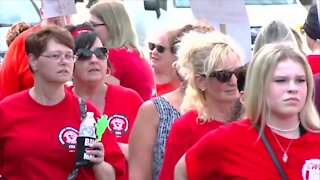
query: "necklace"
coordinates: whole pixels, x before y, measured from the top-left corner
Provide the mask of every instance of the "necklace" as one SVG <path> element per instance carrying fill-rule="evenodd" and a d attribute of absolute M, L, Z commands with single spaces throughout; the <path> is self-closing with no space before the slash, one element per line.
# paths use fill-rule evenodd
<path fill-rule="evenodd" d="M 281 149 L 283 153 L 282 160 L 285 164 L 288 160 L 288 153 L 287 155 L 288 150 L 290 147 L 293 140 L 294 139 L 291 139 L 285 151 L 284 149 L 276 136 L 272 130 L 271 131 L 277 143 Z"/>
<path fill-rule="evenodd" d="M 268 127 L 274 130 L 282 132 L 291 132 L 295 130 L 299 127 L 300 123 L 300 120 L 295 127 L 291 129 L 282 129 L 272 126 L 268 124 L 266 124 Z"/>

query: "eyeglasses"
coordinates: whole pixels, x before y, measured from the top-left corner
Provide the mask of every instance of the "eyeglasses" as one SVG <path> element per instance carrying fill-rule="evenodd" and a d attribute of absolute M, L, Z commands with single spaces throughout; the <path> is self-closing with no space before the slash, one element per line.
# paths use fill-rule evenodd
<path fill-rule="evenodd" d="M 89 23 L 94 27 L 101 26 L 105 26 L 107 24 L 103 23 Z"/>
<path fill-rule="evenodd" d="M 53 61 L 58 61 L 62 59 L 63 58 L 68 61 L 75 61 L 77 57 L 73 54 L 68 54 L 54 53 L 55 54 L 45 55 L 44 54 L 40 55 L 40 56 L 48 58 Z"/>
<path fill-rule="evenodd" d="M 223 83 L 227 82 L 231 79 L 233 74 L 235 74 L 236 77 L 238 74 L 239 68 L 238 68 L 233 71 L 226 70 L 214 71 L 211 73 L 210 73 L 209 77 L 213 77 L 217 79 L 219 82 Z M 204 74 L 200 74 L 204 77 L 206 77 L 206 75 Z"/>
<path fill-rule="evenodd" d="M 148 46 L 149 44 L 149 48 L 151 51 L 155 49 L 156 48 L 159 53 L 163 53 L 165 51 L 166 47 L 159 45 L 157 45 L 153 43 L 149 42 Z"/>
<path fill-rule="evenodd" d="M 108 58 L 108 49 L 103 47 L 99 47 L 101 48 L 97 48 L 93 51 L 92 51 L 89 49 L 85 48 L 81 48 L 76 51 L 76 54 L 78 58 L 77 59 L 77 60 L 82 61 L 90 60 L 91 59 L 93 54 L 100 60 L 107 60 Z"/>

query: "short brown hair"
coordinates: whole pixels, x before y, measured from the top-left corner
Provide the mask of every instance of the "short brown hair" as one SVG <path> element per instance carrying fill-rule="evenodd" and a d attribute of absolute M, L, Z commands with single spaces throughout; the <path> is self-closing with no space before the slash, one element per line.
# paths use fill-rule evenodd
<path fill-rule="evenodd" d="M 75 47 L 74 39 L 69 31 L 61 27 L 54 25 L 49 25 L 44 27 L 43 27 L 36 31 L 32 33 L 26 38 L 25 47 L 27 54 L 31 54 L 31 53 L 37 58 L 46 50 L 49 40 L 53 39 L 54 40 L 58 43 L 62 44 L 66 46 L 74 51 Z"/>

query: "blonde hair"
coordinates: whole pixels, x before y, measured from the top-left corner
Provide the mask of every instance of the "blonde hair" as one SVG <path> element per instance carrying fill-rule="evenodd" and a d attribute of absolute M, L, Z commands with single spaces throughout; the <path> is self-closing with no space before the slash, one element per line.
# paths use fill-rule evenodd
<path fill-rule="evenodd" d="M 104 43 L 107 48 L 112 48 L 125 47 L 130 50 L 133 48 L 140 52 L 138 47 L 137 38 L 130 19 L 126 9 L 122 2 L 119 0 L 106 0 L 102 1 L 99 1 L 90 8 L 90 14 L 95 16 L 105 23 L 109 30 L 109 37 L 108 41 Z"/>
<path fill-rule="evenodd" d="M 298 47 L 298 44 L 296 40 L 294 35 L 289 26 L 288 26 L 283 22 L 279 20 L 273 20 L 266 25 L 262 27 L 261 31 L 258 33 L 257 38 L 256 38 L 254 43 L 253 54 L 257 53 L 265 44 L 280 42 L 287 41 L 292 43 Z"/>
<path fill-rule="evenodd" d="M 305 54 L 304 45 L 304 43 L 301 36 L 300 32 L 299 32 L 295 29 L 294 28 L 290 28 L 290 29 L 292 32 L 295 38 L 297 45 L 297 46 L 301 52 Z"/>
<path fill-rule="evenodd" d="M 266 45 L 259 50 L 252 61 L 250 62 L 246 78 L 245 91 L 246 96 L 245 105 L 246 112 L 245 113 L 247 118 L 251 120 L 253 125 L 261 123 L 261 130 L 264 128 L 266 121 L 270 116 L 270 108 L 267 102 L 265 95 L 267 90 L 267 86 L 271 80 L 273 73 L 279 62 L 290 59 L 301 64 L 304 69 L 306 74 L 307 88 L 307 94 L 306 101 L 304 106 L 299 114 L 299 117 L 303 126 L 307 129 L 311 131 L 320 130 L 320 123 L 319 116 L 313 102 L 314 90 L 314 85 L 313 76 L 309 65 L 304 55 L 295 47 L 288 43 L 276 44 L 270 44 Z"/>
<path fill-rule="evenodd" d="M 194 31 L 200 33 L 206 33 L 215 31 L 214 27 L 208 24 L 198 22 L 200 23 L 195 25 L 189 24 L 188 24 L 181 28 L 172 46 L 173 53 L 175 54 L 176 58 L 177 59 L 178 59 L 177 55 L 177 51 L 180 45 L 179 45 L 181 41 L 181 37 L 187 33 Z M 180 68 L 178 63 L 176 62 L 178 61 L 174 61 L 172 65 L 175 68 L 180 79 L 183 83 L 184 84 L 183 86 L 185 89 L 185 75 L 183 71 L 181 72 L 180 73 Z"/>
<path fill-rule="evenodd" d="M 208 110 L 206 108 L 206 100 L 204 95 L 202 91 L 196 86 L 195 81 L 195 76 L 201 74 L 205 74 L 207 78 L 213 70 L 221 70 L 226 68 L 226 62 L 232 57 L 236 57 L 243 64 L 242 60 L 243 54 L 239 52 L 231 40 L 225 35 L 217 31 L 202 33 L 191 31 L 183 36 L 179 45 L 178 51 L 177 53 L 178 59 L 177 63 L 179 67 L 179 72 L 185 76 L 185 80 L 188 82 L 184 98 L 181 107 L 182 113 L 193 109 L 197 111 L 199 115 L 198 118 L 205 122 L 209 120 Z"/>

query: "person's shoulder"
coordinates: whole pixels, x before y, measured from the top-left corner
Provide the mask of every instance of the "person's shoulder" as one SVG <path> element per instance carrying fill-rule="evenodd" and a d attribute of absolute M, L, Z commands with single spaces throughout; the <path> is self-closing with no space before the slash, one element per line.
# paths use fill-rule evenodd
<path fill-rule="evenodd" d="M 117 57 L 117 58 L 121 57 L 123 58 L 127 57 L 130 53 L 124 48 L 113 48 L 109 49 L 109 58 Z"/>
<path fill-rule="evenodd" d="M 112 92 L 113 93 L 120 95 L 132 96 L 136 96 L 140 97 L 138 93 L 134 90 L 130 88 L 125 87 L 120 85 L 108 84 L 108 90 L 110 89 Z"/>
<path fill-rule="evenodd" d="M 154 118 L 158 117 L 158 112 L 155 102 L 151 99 L 152 100 L 148 100 L 144 102 L 143 102 L 139 109 L 138 114 L 140 116 L 152 118 Z"/>
<path fill-rule="evenodd" d="M 253 128 L 253 127 L 250 120 L 246 118 L 245 119 L 234 121 L 223 126 L 220 127 L 224 129 L 227 131 L 241 131 Z"/>
<path fill-rule="evenodd" d="M 152 99 L 148 100 L 142 103 L 141 107 L 139 108 L 143 111 L 151 111 L 149 112 L 153 111 L 151 112 L 156 112 L 157 110 L 156 106 Z"/>
<path fill-rule="evenodd" d="M 25 91 L 21 91 L 11 95 L 4 97 L 0 102 L 0 104 L 4 105 L 8 105 L 14 103 L 18 102 L 17 101 L 21 102 L 26 100 L 25 99 L 29 96 L 28 92 L 29 94 L 29 90 L 23 90 Z"/>
<path fill-rule="evenodd" d="M 139 60 L 141 59 L 145 60 L 145 58 L 139 54 L 137 50 L 133 49 L 129 49 L 122 47 L 118 48 L 115 48 L 109 49 L 109 56 L 111 59 L 118 58 L 126 59 L 126 61 L 134 60 L 139 59 Z M 131 58 L 128 58 L 129 57 Z"/>
<path fill-rule="evenodd" d="M 233 138 L 237 139 L 243 137 L 241 136 L 248 132 L 252 129 L 254 128 L 251 124 L 250 120 L 248 119 L 243 119 L 241 120 L 235 121 L 225 125 L 221 126 L 220 125 L 217 129 L 210 131 L 210 133 L 215 135 L 216 136 L 221 136 L 225 139 L 229 137 L 232 139 Z"/>
<path fill-rule="evenodd" d="M 317 132 L 313 131 L 307 131 L 307 133 L 302 136 L 302 138 L 311 140 L 312 141 L 315 139 L 319 139 L 320 137 L 320 133 L 318 130 Z"/>
<path fill-rule="evenodd" d="M 171 129 L 170 131 L 174 129 L 176 131 L 189 131 L 189 133 L 191 129 L 196 126 L 197 122 L 198 112 L 194 110 L 190 110 L 182 115 L 176 119 L 172 125 Z"/>
<path fill-rule="evenodd" d="M 320 55 L 318 54 L 308 54 L 307 57 L 308 60 L 320 60 Z"/>
<path fill-rule="evenodd" d="M 198 116 L 198 112 L 194 110 L 189 110 L 191 111 L 188 111 L 175 120 L 175 123 L 183 123 L 187 121 L 192 121 L 196 122 L 196 120 Z"/>
<path fill-rule="evenodd" d="M 159 116 L 157 110 L 157 109 L 153 101 L 149 100 L 148 100 L 144 102 L 143 102 L 141 106 L 140 106 L 136 117 L 135 124 L 140 124 L 138 125 L 145 128 L 148 127 L 154 127 L 158 126 L 160 119 L 159 121 Z"/>
<path fill-rule="evenodd" d="M 112 96 L 115 96 L 128 101 L 137 101 L 142 103 L 143 101 L 141 97 L 135 90 L 119 85 L 108 84 L 108 92 L 110 89 Z"/>

